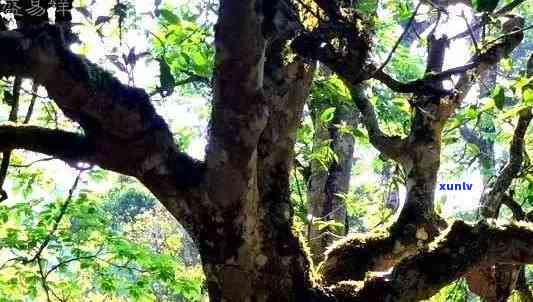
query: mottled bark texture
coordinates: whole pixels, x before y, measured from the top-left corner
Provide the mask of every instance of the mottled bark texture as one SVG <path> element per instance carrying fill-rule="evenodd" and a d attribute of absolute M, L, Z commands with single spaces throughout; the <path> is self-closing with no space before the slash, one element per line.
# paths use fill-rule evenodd
<path fill-rule="evenodd" d="M 472 268 L 497 263 L 533 263 L 533 232 L 530 225 L 510 225 L 504 228 L 498 228 L 482 223 L 473 227 L 457 221 L 435 247 L 420 254 L 436 232 L 432 193 L 439 161 L 440 131 L 463 97 L 452 95 L 433 84 L 453 74 L 465 74 L 456 88 L 464 94 L 470 86 L 469 76 L 482 71 L 499 60 L 516 46 L 519 37 L 512 35 L 500 40 L 463 67 L 432 74 L 412 83 L 400 83 L 375 70 L 367 61 L 371 45 L 370 32 L 356 13 L 344 13 L 345 1 L 317 1 L 329 18 L 312 32 L 305 32 L 293 16 L 297 16 L 286 2 L 254 0 L 221 0 L 215 36 L 216 56 L 214 95 L 207 154 L 204 163 L 194 160 L 179 150 L 167 125 L 155 111 L 148 96 L 143 90 L 125 86 L 105 71 L 68 50 L 61 27 L 39 23 L 0 33 L 0 76 L 28 77 L 44 87 L 66 116 L 82 126 L 83 134 L 11 124 L 0 126 L 0 151 L 23 149 L 48 154 L 70 162 L 89 162 L 110 170 L 137 177 L 185 227 L 199 247 L 211 301 L 277 301 L 414 301 L 428 297 Z M 296 131 L 313 77 L 315 60 L 320 60 L 344 80 L 351 89 L 372 143 L 384 156 L 398 161 L 408 173 L 408 200 L 398 223 L 384 235 L 347 239 L 329 252 L 322 269 L 321 283 L 312 283 L 310 262 L 292 229 L 292 209 L 289 197 L 289 182 Z M 403 91 L 417 92 L 412 132 L 405 138 L 387 136 L 380 130 L 372 105 L 357 88 L 362 81 L 374 76 Z M 350 280 L 362 280 L 364 272 L 384 269 L 396 265 L 390 279 L 372 278 L 356 289 Z M 299 56 L 284 57 L 289 39 Z M 330 42 L 337 38 L 336 49 Z"/>
<path fill-rule="evenodd" d="M 377 277 L 365 282 L 364 286 L 359 283 L 342 283 L 329 287 L 333 292 L 351 290 L 352 297 L 349 301 L 417 301 L 429 298 L 438 292 L 440 288 L 463 276 L 473 267 L 497 263 L 517 264 L 533 260 L 533 251 L 529 245 L 533 243 L 533 237 L 530 235 L 532 224 L 497 226 L 482 222 L 472 226 L 457 220 L 448 230 L 427 252 L 408 258 L 395 267 L 391 274 L 386 278 Z"/>

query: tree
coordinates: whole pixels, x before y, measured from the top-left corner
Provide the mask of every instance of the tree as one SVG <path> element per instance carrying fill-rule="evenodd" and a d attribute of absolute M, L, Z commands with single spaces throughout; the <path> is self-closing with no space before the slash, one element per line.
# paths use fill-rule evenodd
<path fill-rule="evenodd" d="M 0 75 L 31 79 L 44 87 L 64 114 L 82 127 L 83 133 L 10 123 L 0 126 L 0 150 L 6 155 L 16 148 L 50 155 L 72 164 L 84 162 L 139 179 L 185 227 L 199 247 L 211 301 L 414 301 L 428 298 L 440 289 L 470 271 L 495 264 L 533 264 L 533 227 L 529 222 L 497 226 L 485 220 L 473 225 L 458 221 L 447 224 L 434 211 L 434 196 L 439 168 L 443 130 L 479 75 L 511 53 L 523 40 L 524 19 L 512 15 L 512 26 L 500 26 L 501 36 L 484 44 L 465 66 L 442 70 L 449 37 L 429 35 L 426 73 L 421 78 L 405 83 L 386 74 L 385 64 L 377 65 L 370 59 L 373 29 L 370 21 L 347 1 L 300 1 L 220 0 L 214 38 L 216 51 L 209 139 L 205 160 L 197 161 L 179 149 L 167 124 L 156 112 L 146 91 L 123 84 L 101 68 L 69 50 L 70 33 L 69 18 L 56 18 L 57 25 L 47 24 L 47 20 L 29 15 L 18 16 L 18 28 L 0 32 Z M 297 129 L 313 82 L 317 62 L 326 65 L 348 88 L 373 146 L 386 158 L 397 162 L 407 174 L 407 197 L 398 219 L 385 233 L 374 236 L 354 236 L 338 243 L 329 250 L 315 277 L 311 262 L 292 227 L 293 210 L 290 198 L 290 182 Z M 364 84 L 373 79 L 381 82 L 395 92 L 411 95 L 409 103 L 413 112 L 409 134 L 403 137 L 386 134 L 380 127 L 373 105 L 364 93 Z M 484 211 L 493 212 L 503 203 L 511 182 L 518 174 L 523 161 L 524 138 L 531 119 L 531 82 L 521 85 L 522 104 L 511 146 L 509 164 L 499 174 L 492 189 L 484 197 Z M 522 2 L 518 0 L 489 13 L 493 18 L 505 14 Z M 387 278 L 366 276 L 367 272 L 385 270 L 392 267 L 392 273 Z M 459 77 L 450 91 L 442 83 L 453 75 Z M 436 10 L 446 10 L 449 1 L 435 1 Z M 533 74 L 533 62 L 530 58 L 528 77 Z M 21 8 L 28 9 L 32 3 L 21 1 Z M 492 19 L 487 17 L 480 22 L 487 23 Z"/>

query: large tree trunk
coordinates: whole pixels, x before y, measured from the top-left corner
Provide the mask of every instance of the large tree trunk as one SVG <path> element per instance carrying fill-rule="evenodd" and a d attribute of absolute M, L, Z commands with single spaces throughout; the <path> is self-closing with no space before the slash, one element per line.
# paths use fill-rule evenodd
<path fill-rule="evenodd" d="M 289 64 L 284 63 L 281 51 L 284 44 L 283 38 L 269 32 L 262 14 L 270 14 L 270 10 L 276 11 L 276 4 L 259 1 L 222 1 L 215 39 L 217 61 L 214 102 L 211 120 L 210 139 L 207 150 L 207 193 L 212 206 L 209 212 L 203 214 L 193 231 L 198 241 L 208 285 L 211 301 L 305 301 L 308 291 L 311 287 L 310 264 L 291 228 L 293 214 L 290 201 L 289 182 L 296 133 L 315 69 L 297 59 Z"/>

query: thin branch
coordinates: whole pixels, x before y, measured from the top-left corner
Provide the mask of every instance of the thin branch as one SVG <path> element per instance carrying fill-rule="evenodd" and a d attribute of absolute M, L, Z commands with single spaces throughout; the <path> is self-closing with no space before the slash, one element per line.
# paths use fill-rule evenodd
<path fill-rule="evenodd" d="M 9 259 L 4 262 L 0 267 L 0 271 L 8 267 L 8 264 L 12 262 L 20 262 L 25 263 L 29 260 L 27 258 L 23 257 L 15 257 L 10 259 Z"/>
<path fill-rule="evenodd" d="M 61 205 L 59 215 L 55 219 L 54 223 L 51 230 L 48 235 L 40 246 L 38 250 L 34 256 L 30 261 L 30 263 L 40 258 L 42 253 L 52 239 L 53 239 L 54 235 L 58 228 L 60 223 L 68 208 L 72 200 L 75 191 L 81 178 L 81 172 L 79 172 L 75 179 L 75 180 L 72 186 L 69 190 L 68 196 L 64 203 Z"/>
<path fill-rule="evenodd" d="M 61 267 L 66 265 L 72 262 L 88 259 L 93 259 L 98 257 L 104 249 L 104 248 L 105 247 L 101 246 L 96 253 L 92 255 L 76 257 L 65 260 L 56 264 L 49 269 L 48 270 L 45 275 L 46 278 L 53 272 Z"/>
<path fill-rule="evenodd" d="M 112 262 L 108 260 L 97 257 L 95 259 L 117 268 L 133 271 L 141 273 L 145 273 L 148 271 L 141 269 L 137 268 L 126 265 L 117 264 Z"/>
<path fill-rule="evenodd" d="M 409 31 L 419 10 L 421 6 L 422 2 L 420 1 L 417 5 L 414 12 L 413 13 L 408 21 L 405 28 L 400 36 L 397 40 L 392 49 L 389 53 L 386 59 L 381 65 L 375 72 L 381 72 L 386 66 L 392 58 L 392 57 L 396 50 L 399 46 L 401 42 Z"/>
<path fill-rule="evenodd" d="M 32 126 L 0 125 L 0 136 L 2 139 L 0 142 L 0 151 L 2 152 L 14 149 L 22 149 L 52 156 L 67 162 L 78 161 L 91 162 L 94 160 L 93 156 L 94 148 L 88 140 L 83 136 L 75 133 Z"/>
<path fill-rule="evenodd" d="M 518 6 L 526 1 L 527 0 L 514 0 L 500 9 L 491 14 L 495 17 L 503 16 L 505 14 L 511 11 Z M 449 41 L 453 40 L 466 37 L 468 34 L 469 36 L 469 31 L 473 31 L 485 26 L 489 18 L 484 18 L 482 21 L 473 25 L 468 29 L 467 30 L 449 38 L 448 39 Z"/>
<path fill-rule="evenodd" d="M 85 58 L 71 52 L 57 35 L 57 26 L 35 26 L 31 31 L 10 31 L 0 32 L 0 75 L 5 76 L 15 75 L 35 79 L 43 79 L 40 83 L 47 91 L 50 97 L 66 117 L 79 123 L 84 130 L 83 145 L 89 150 L 78 149 L 74 152 L 67 149 L 54 151 L 71 154 L 75 157 L 78 150 L 84 155 L 91 154 L 94 160 L 98 159 L 99 165 L 106 169 L 144 179 L 175 178 L 180 185 L 180 189 L 201 183 L 204 171 L 203 164 L 180 151 L 174 140 L 167 123 L 156 111 L 148 95 L 144 90 L 124 85 L 109 73 Z M 63 144 L 60 140 L 44 140 L 38 137 L 39 145 L 30 141 L 23 142 L 32 147 L 47 148 L 51 144 L 57 146 Z M 105 112 L 97 109 L 107 103 Z M 62 81 L 57 81 L 50 77 L 51 73 Z M 9 138 L 13 141 L 20 140 L 17 136 Z M 71 93 L 65 93 L 65 87 L 69 87 Z M 7 144 L 1 141 L 0 149 Z M 18 134 L 16 130 L 10 134 Z"/>
<path fill-rule="evenodd" d="M 439 88 L 429 84 L 430 80 L 426 81 L 425 79 L 416 80 L 411 82 L 404 83 L 397 80 L 393 78 L 385 72 L 381 71 L 378 71 L 373 74 L 373 78 L 379 81 L 385 85 L 390 89 L 396 92 L 401 93 L 412 93 L 416 95 L 433 95 L 441 97 L 452 95 L 454 91 Z"/>
<path fill-rule="evenodd" d="M 459 80 L 456 86 L 456 90 L 463 92 L 470 82 L 464 74 L 469 71 L 482 66 L 482 69 L 495 64 L 516 47 L 521 41 L 518 36 L 525 30 L 530 29 L 532 26 L 511 32 L 501 36 L 496 40 L 505 40 L 496 44 L 495 40 L 491 42 L 492 46 L 482 54 L 474 56 L 467 64 L 440 72 L 427 74 L 424 78 L 405 83 L 399 82 L 383 72 L 375 72 L 373 78 L 377 79 L 394 91 L 402 93 L 413 93 L 419 95 L 426 95 L 433 94 L 439 96 L 444 96 L 451 95 L 453 91 L 449 91 L 433 87 L 429 84 L 431 82 L 448 78 L 454 75 L 459 75 L 463 76 Z M 478 73 L 484 70 L 477 70 Z"/>
<path fill-rule="evenodd" d="M 369 137 L 370 143 L 384 155 L 389 158 L 395 160 L 400 163 L 405 163 L 403 162 L 405 155 L 405 141 L 399 137 L 385 135 L 380 128 L 373 106 L 362 92 L 360 87 L 355 87 L 347 83 L 352 97 L 352 101 L 354 102 L 361 113 L 362 117 L 361 119 L 367 130 Z"/>
<path fill-rule="evenodd" d="M 59 159 L 55 157 L 45 157 L 47 158 L 42 158 L 31 162 L 27 164 L 19 165 L 12 164 L 9 166 L 16 168 L 26 168 L 30 167 L 35 164 L 37 163 L 50 161 L 52 160 Z"/>
<path fill-rule="evenodd" d="M 42 260 L 39 255 L 39 257 L 36 259 L 32 261 L 34 261 L 36 260 L 38 264 L 39 271 L 41 282 L 42 287 L 45 292 L 47 301 L 50 302 L 51 302 L 48 284 L 47 285 L 46 277 L 44 271 L 43 265 L 42 264 Z"/>

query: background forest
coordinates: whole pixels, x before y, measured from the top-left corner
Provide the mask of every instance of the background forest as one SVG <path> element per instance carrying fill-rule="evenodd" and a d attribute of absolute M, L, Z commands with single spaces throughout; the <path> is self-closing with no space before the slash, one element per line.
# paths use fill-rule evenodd
<path fill-rule="evenodd" d="M 136 179 L 75 162 L 68 164 L 51 157 L 25 151 L 4 153 L 0 176 L 0 182 L 7 199 L 0 204 L 0 301 L 208 301 L 199 254 L 191 238 L 172 216 Z M 480 76 L 457 112 L 444 128 L 439 184 L 470 184 L 471 189 L 461 185 L 461 190 L 436 190 L 436 210 L 446 220 L 460 218 L 473 223 L 483 218 L 479 198 L 510 158 L 509 148 L 519 111 L 533 104 L 533 79 L 524 75 L 533 48 L 533 1 L 495 1 L 499 8 L 518 2 L 511 9 L 484 21 L 487 2 L 474 1 L 473 8 L 460 1 L 444 9 L 429 1 L 393 0 L 364 0 L 352 3 L 354 9 L 367 16 L 375 31 L 373 59 L 384 62 L 383 69 L 397 80 L 406 82 L 421 78 L 425 73 L 429 35 L 453 37 L 446 46 L 450 50 L 443 63 L 446 68 L 461 66 L 478 47 L 501 36 L 499 25 L 513 19 L 508 14 L 520 14 L 525 20 L 523 42 L 509 56 Z M 199 159 L 203 158 L 207 136 L 214 62 L 214 25 L 217 19 L 218 2 L 210 0 L 101 1 L 75 0 L 73 14 L 73 29 L 79 39 L 70 47 L 111 72 L 124 83 L 147 89 L 158 113 L 165 117 L 181 149 Z M 319 64 L 297 137 L 296 152 L 291 179 L 291 201 L 295 210 L 294 225 L 315 262 L 320 262 L 328 245 L 351 234 L 382 231 L 397 218 L 404 201 L 406 176 L 400 165 L 383 157 L 371 144 L 349 90 L 327 67 Z M 67 118 L 39 85 L 17 77 L 2 79 L 0 83 L 0 121 L 80 131 L 80 126 Z M 376 80 L 369 80 L 362 89 L 375 108 L 379 124 L 387 135 L 407 136 L 413 112 L 407 95 L 393 92 Z M 521 171 L 511 185 L 512 199 L 502 207 L 499 218 L 504 221 L 520 220 L 533 210 L 533 162 L 526 156 Z M 481 301 L 467 275 L 443 289 L 429 301 Z M 508 301 L 533 301 L 533 267 L 525 266 Z M 526 154 L 533 154 L 533 131 L 530 127 L 525 136 Z M 302 8 L 312 4 L 301 0 Z M 485 25 L 472 27 L 482 21 Z"/>

